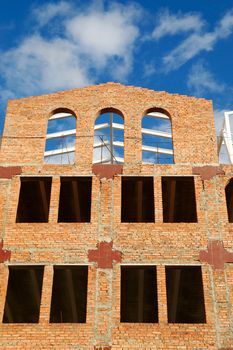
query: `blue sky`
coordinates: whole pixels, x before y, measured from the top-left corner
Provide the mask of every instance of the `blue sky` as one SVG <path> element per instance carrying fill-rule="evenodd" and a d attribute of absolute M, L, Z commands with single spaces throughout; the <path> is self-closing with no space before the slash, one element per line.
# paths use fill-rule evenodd
<path fill-rule="evenodd" d="M 223 110 L 233 110 L 233 0 L 176 0 L 164 1 L 160 0 L 126 1 L 63 1 L 1 0 L 0 5 L 0 133 L 3 127 L 7 99 L 29 96 L 112 81 L 174 93 L 204 97 L 213 100 L 218 130 L 220 126 Z"/>

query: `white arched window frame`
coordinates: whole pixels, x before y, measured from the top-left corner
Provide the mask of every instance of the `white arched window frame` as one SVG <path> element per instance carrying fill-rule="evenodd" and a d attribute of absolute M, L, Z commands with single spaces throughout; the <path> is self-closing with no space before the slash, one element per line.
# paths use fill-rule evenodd
<path fill-rule="evenodd" d="M 124 164 L 124 119 L 120 111 L 109 109 L 105 109 L 96 119 L 94 129 L 93 164 Z"/>
<path fill-rule="evenodd" d="M 70 112 L 59 112 L 55 113 L 49 118 L 48 123 L 44 156 L 44 162 L 48 164 L 74 164 L 75 147 L 76 135 L 76 118 L 74 114 Z"/>
<path fill-rule="evenodd" d="M 173 142 L 172 137 L 172 130 L 171 121 L 169 116 L 163 112 L 157 111 L 149 111 L 142 119 L 142 162 L 148 164 L 173 164 L 174 162 Z"/>

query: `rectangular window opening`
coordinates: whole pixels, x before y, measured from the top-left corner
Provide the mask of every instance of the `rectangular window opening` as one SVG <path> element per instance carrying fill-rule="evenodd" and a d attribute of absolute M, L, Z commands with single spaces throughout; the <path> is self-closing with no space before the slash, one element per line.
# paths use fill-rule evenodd
<path fill-rule="evenodd" d="M 163 211 L 163 222 L 197 222 L 196 203 L 194 180 L 194 177 L 162 177 L 162 189 Z"/>
<path fill-rule="evenodd" d="M 154 192 L 153 177 L 122 177 L 122 186 L 121 197 L 122 201 L 121 208 L 121 222 L 155 222 L 154 207 Z"/>
<path fill-rule="evenodd" d="M 26 177 L 21 179 L 21 184 L 17 211 L 16 222 L 19 223 L 48 222 L 49 211 L 51 188 L 52 178 L 48 177 Z"/>
<path fill-rule="evenodd" d="M 3 323 L 39 323 L 39 313 L 41 300 L 42 286 L 44 267 L 42 266 L 9 266 L 9 275 L 6 299 L 5 304 L 3 320 Z"/>
<path fill-rule="evenodd" d="M 92 181 L 92 177 L 61 177 L 59 207 L 58 222 L 90 222 L 91 210 L 91 201 Z"/>
<path fill-rule="evenodd" d="M 158 321 L 157 287 L 156 267 L 146 266 L 128 266 L 126 267 L 121 267 L 121 322 L 142 323 L 157 323 Z"/>
<path fill-rule="evenodd" d="M 206 323 L 205 309 L 201 267 L 195 266 L 170 266 L 166 268 L 166 280 L 167 296 L 168 318 L 168 323 Z"/>
<path fill-rule="evenodd" d="M 54 273 L 52 295 L 51 307 L 50 316 L 50 323 L 86 323 L 87 292 L 88 268 L 87 266 L 55 266 L 54 269 Z"/>
<path fill-rule="evenodd" d="M 229 223 L 232 223 L 233 221 L 233 179 L 231 179 L 225 188 L 226 201 L 227 207 L 228 217 Z"/>

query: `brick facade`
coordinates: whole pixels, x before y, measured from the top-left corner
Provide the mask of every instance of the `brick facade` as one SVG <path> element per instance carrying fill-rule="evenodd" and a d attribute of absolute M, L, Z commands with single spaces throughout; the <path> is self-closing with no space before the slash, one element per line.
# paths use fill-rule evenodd
<path fill-rule="evenodd" d="M 101 85 L 10 101 L 8 105 L 0 155 L 0 168 L 15 167 L 10 170 L 0 172 L 0 243 L 0 297 L 0 347 L 5 350 L 32 349 L 36 348 L 42 350 L 63 349 L 162 350 L 216 350 L 233 348 L 233 265 L 232 261 L 233 245 L 233 224 L 228 222 L 225 194 L 225 188 L 233 173 L 232 167 L 228 165 L 219 168 L 212 105 L 208 100 L 111 83 Z M 201 266 L 203 283 L 206 323 L 194 324 L 168 323 L 165 267 L 170 265 Z M 152 265 L 157 267 L 158 323 L 120 323 L 121 265 Z M 44 272 L 39 323 L 2 323 L 9 271 L 8 266 L 21 265 L 45 265 Z M 87 312 L 85 323 L 50 323 L 49 319 L 54 269 L 56 265 L 88 265 Z M 123 167 L 106 170 L 92 166 L 94 126 L 95 119 L 104 108 L 114 108 L 122 112 L 124 120 L 125 161 Z M 171 115 L 174 151 L 174 164 L 141 164 L 141 118 L 150 108 L 162 108 Z M 77 118 L 75 165 L 58 165 L 44 164 L 43 157 L 48 119 L 57 108 L 65 108 L 73 111 Z M 163 223 L 161 176 L 193 176 L 195 185 L 197 222 L 187 223 Z M 155 223 L 121 223 L 121 176 L 152 176 L 154 184 Z M 91 215 L 90 223 L 58 223 L 58 207 L 61 176 L 92 176 Z M 52 177 L 52 183 L 48 223 L 15 223 L 20 187 L 21 176 Z M 216 269 L 212 262 L 217 260 L 204 254 L 220 253 L 218 249 L 210 249 L 213 241 L 218 242 L 224 257 Z"/>

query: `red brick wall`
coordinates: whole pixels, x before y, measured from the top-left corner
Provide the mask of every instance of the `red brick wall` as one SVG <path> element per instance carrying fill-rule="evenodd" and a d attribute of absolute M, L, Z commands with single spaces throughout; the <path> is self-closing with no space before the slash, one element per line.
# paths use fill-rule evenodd
<path fill-rule="evenodd" d="M 208 164 L 217 163 L 216 144 L 212 106 L 211 101 L 203 99 L 162 92 L 158 92 L 146 89 L 125 86 L 118 84 L 110 83 L 106 84 L 41 96 L 9 101 L 8 105 L 2 144 L 2 161 L 13 164 L 43 167 L 43 156 L 48 118 L 55 109 L 64 107 L 74 111 L 77 117 L 76 167 L 78 171 L 90 172 L 92 160 L 92 153 L 94 126 L 95 119 L 101 109 L 112 107 L 120 110 L 123 114 L 125 122 L 125 162 L 129 168 L 141 162 L 141 120 L 147 109 L 155 107 L 165 109 L 171 116 L 172 121 L 175 163 L 195 164 L 204 163 Z"/>
<path fill-rule="evenodd" d="M 224 269 L 216 269 L 206 262 L 199 262 L 199 252 L 206 249 L 210 240 L 220 240 L 228 251 L 233 251 L 233 224 L 228 224 L 224 187 L 233 174 L 230 166 L 224 166 L 223 172 L 203 181 L 200 175 L 194 175 L 198 223 L 163 223 L 161 176 L 193 176 L 193 166 L 218 166 L 212 105 L 210 101 L 110 83 L 48 95 L 9 101 L 0 157 L 2 166 L 22 166 L 22 174 L 9 179 L 0 179 L 0 238 L 4 243 L 3 249 L 11 250 L 11 260 L 0 264 L 0 321 L 3 313 L 7 284 L 8 264 L 45 264 L 45 268 L 39 324 L 0 324 L 0 341 L 3 349 L 59 349 L 166 350 L 214 350 L 233 347 L 232 309 L 233 297 L 233 264 L 225 264 Z M 168 324 L 167 317 L 165 275 L 165 265 L 202 265 L 207 324 Z M 120 322 L 120 264 L 148 264 L 157 266 L 159 320 L 158 324 L 129 324 Z M 53 269 L 53 264 L 88 264 L 89 274 L 88 283 L 87 324 L 49 324 L 49 315 Z M 100 110 L 107 107 L 115 107 L 123 113 L 125 120 L 125 162 L 122 175 L 117 175 L 112 179 L 100 178 L 92 173 L 92 156 L 94 120 Z M 146 110 L 153 107 L 165 108 L 172 117 L 175 165 L 142 165 L 141 160 L 141 118 Z M 60 166 L 42 164 L 48 118 L 53 110 L 61 107 L 73 109 L 77 116 L 76 164 Z M 154 176 L 155 223 L 121 223 L 121 179 L 123 175 Z M 60 176 L 81 176 L 93 175 L 91 215 L 91 223 L 57 223 Z M 15 223 L 21 176 L 52 176 L 52 188 L 48 223 Z M 121 253 L 121 262 L 113 261 L 113 268 L 98 268 L 96 263 L 88 259 L 89 251 L 96 250 L 99 242 L 113 242 L 112 249 Z"/>

